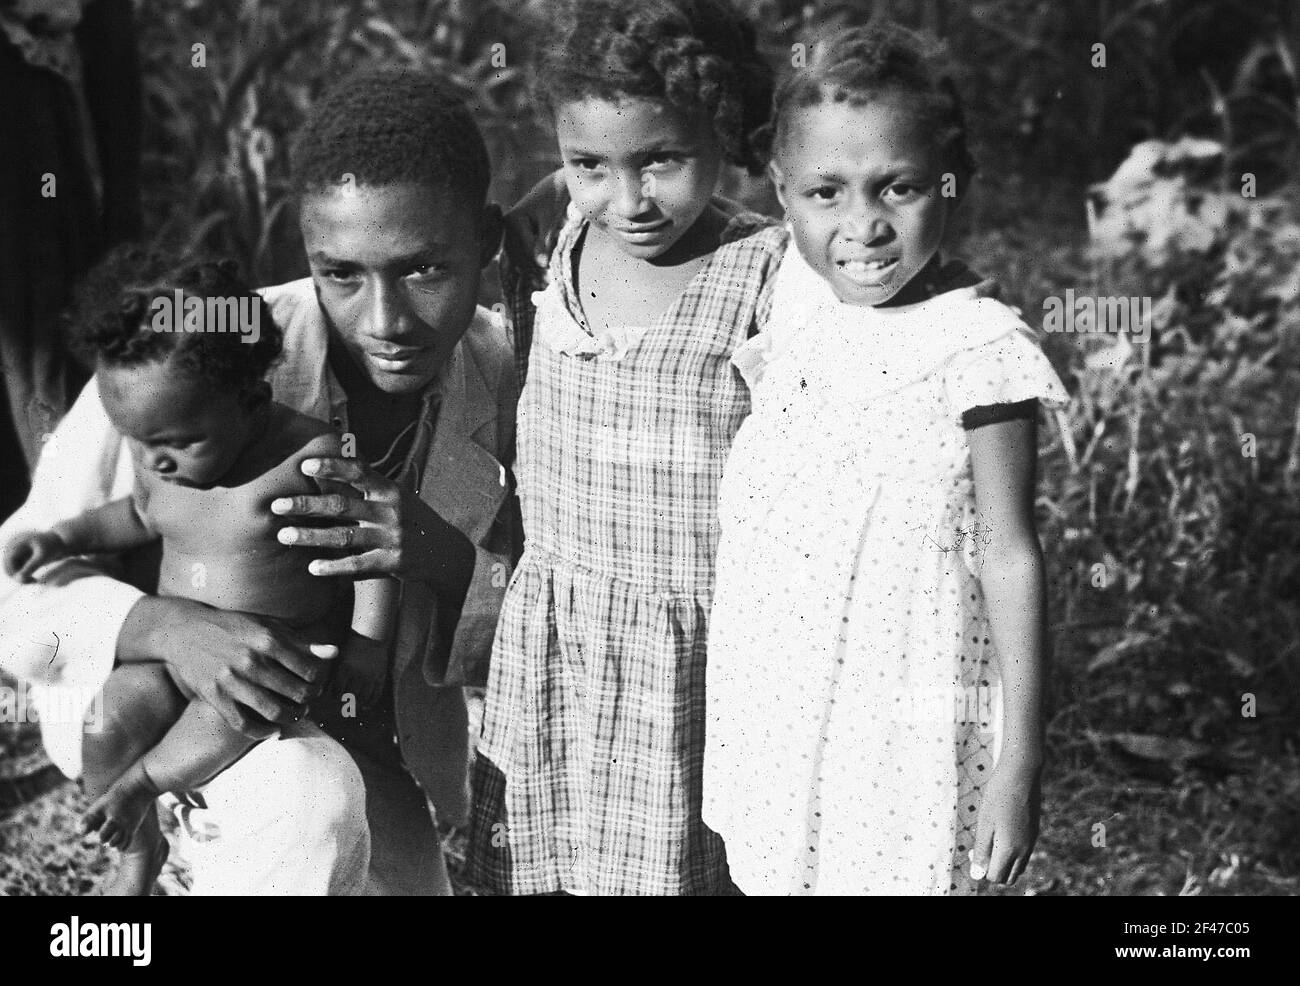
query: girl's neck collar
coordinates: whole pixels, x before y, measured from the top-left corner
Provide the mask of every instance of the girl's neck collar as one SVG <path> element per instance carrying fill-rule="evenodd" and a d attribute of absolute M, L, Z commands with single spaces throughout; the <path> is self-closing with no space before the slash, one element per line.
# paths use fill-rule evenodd
<path fill-rule="evenodd" d="M 945 265 L 940 254 L 936 253 L 925 266 L 907 284 L 885 303 L 874 307 L 882 309 L 895 309 L 911 307 L 930 300 L 953 289 L 956 285 L 946 282 L 944 277 Z"/>

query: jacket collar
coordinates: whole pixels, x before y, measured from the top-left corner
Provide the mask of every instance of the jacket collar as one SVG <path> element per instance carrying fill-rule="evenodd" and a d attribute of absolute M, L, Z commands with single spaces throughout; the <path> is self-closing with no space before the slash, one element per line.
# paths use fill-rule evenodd
<path fill-rule="evenodd" d="M 446 521 L 459 529 L 475 546 L 483 546 L 509 489 L 509 474 L 495 453 L 500 444 L 499 397 L 484 375 L 480 338 L 490 330 L 490 314 L 480 307 L 468 331 L 453 351 L 440 381 L 441 405 L 431 432 L 431 401 L 427 398 L 420 436 L 413 447 L 408 475 L 418 478 L 415 492 Z"/>
<path fill-rule="evenodd" d="M 479 306 L 463 338 L 453 350 L 443 370 L 426 391 L 419 427 L 402 480 L 412 486 L 420 497 L 475 544 L 482 545 L 508 491 L 508 473 L 495 454 L 501 445 L 498 382 L 489 382 L 493 313 Z M 346 418 L 346 395 L 328 364 L 330 333 L 311 278 L 260 290 L 284 333 L 284 359 L 270 377 L 278 399 L 314 417 L 341 427 Z"/>

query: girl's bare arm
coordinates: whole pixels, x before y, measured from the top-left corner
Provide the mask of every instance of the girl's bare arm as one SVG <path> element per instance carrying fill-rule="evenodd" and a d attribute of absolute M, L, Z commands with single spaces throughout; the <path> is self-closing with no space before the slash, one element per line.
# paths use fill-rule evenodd
<path fill-rule="evenodd" d="M 984 869 L 993 882 L 1011 882 L 1024 868 L 1038 831 L 1038 782 L 1043 756 L 1043 715 L 1045 668 L 1045 569 L 1034 518 L 1035 469 L 1037 449 L 1035 420 L 1030 417 L 991 424 L 968 431 L 975 485 L 978 532 L 984 547 L 980 580 L 1001 665 L 1003 700 L 1003 742 L 998 764 L 985 789 L 972 859 L 974 876 Z"/>

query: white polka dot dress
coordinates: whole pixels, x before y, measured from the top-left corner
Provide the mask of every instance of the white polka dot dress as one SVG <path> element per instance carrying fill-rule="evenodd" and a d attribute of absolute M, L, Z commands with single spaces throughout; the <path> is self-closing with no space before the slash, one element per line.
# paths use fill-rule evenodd
<path fill-rule="evenodd" d="M 960 414 L 973 407 L 1037 398 L 1060 403 L 1065 389 L 1013 310 L 970 289 L 947 292 L 918 305 L 883 310 L 842 305 L 793 248 L 777 272 L 770 325 L 738 350 L 733 360 L 751 385 L 754 411 L 737 435 L 720 488 L 721 542 L 708 648 L 704 819 L 726 842 L 732 877 L 746 894 L 942 894 L 974 891 L 966 873 L 981 789 L 995 762 L 1000 705 L 998 668 L 977 575 L 984 546 L 999 533 L 976 528 L 969 449 Z"/>

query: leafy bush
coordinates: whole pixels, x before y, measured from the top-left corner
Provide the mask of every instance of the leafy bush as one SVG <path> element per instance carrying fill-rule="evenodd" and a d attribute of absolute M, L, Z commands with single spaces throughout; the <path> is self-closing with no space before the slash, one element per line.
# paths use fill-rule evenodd
<path fill-rule="evenodd" d="M 287 197 L 287 144 L 318 91 L 331 80 L 364 62 L 435 67 L 460 85 L 484 132 L 494 164 L 494 195 L 504 201 L 514 200 L 537 176 L 540 135 L 525 109 L 520 28 L 508 4 L 451 1 L 375 0 L 341 4 L 257 0 L 144 0 L 138 15 L 145 63 L 147 113 L 146 202 L 151 234 L 181 250 L 201 247 L 238 257 L 260 282 L 273 283 L 305 274 L 291 199 Z"/>
<path fill-rule="evenodd" d="M 1135 344 L 1123 335 L 1048 336 L 1048 349 L 1071 386 L 1072 400 L 1043 438 L 1042 531 L 1048 549 L 1058 665 L 1057 717 L 1052 734 L 1057 751 L 1086 759 L 1101 745 L 1146 761 L 1235 769 L 1265 748 L 1277 749 L 1293 737 L 1300 659 L 1300 509 L 1295 498 L 1300 477 L 1300 370 L 1296 358 L 1300 309 L 1300 199 L 1286 195 L 1242 204 L 1209 253 L 1177 252 L 1156 267 L 1140 248 L 1118 265 L 1102 268 L 1089 262 L 1081 244 L 1044 244 L 1030 251 L 1000 231 L 971 238 L 971 252 L 998 271 L 1032 322 L 1043 309 L 1042 299 L 1071 289 L 1096 296 L 1155 296 L 1151 343 Z"/>

